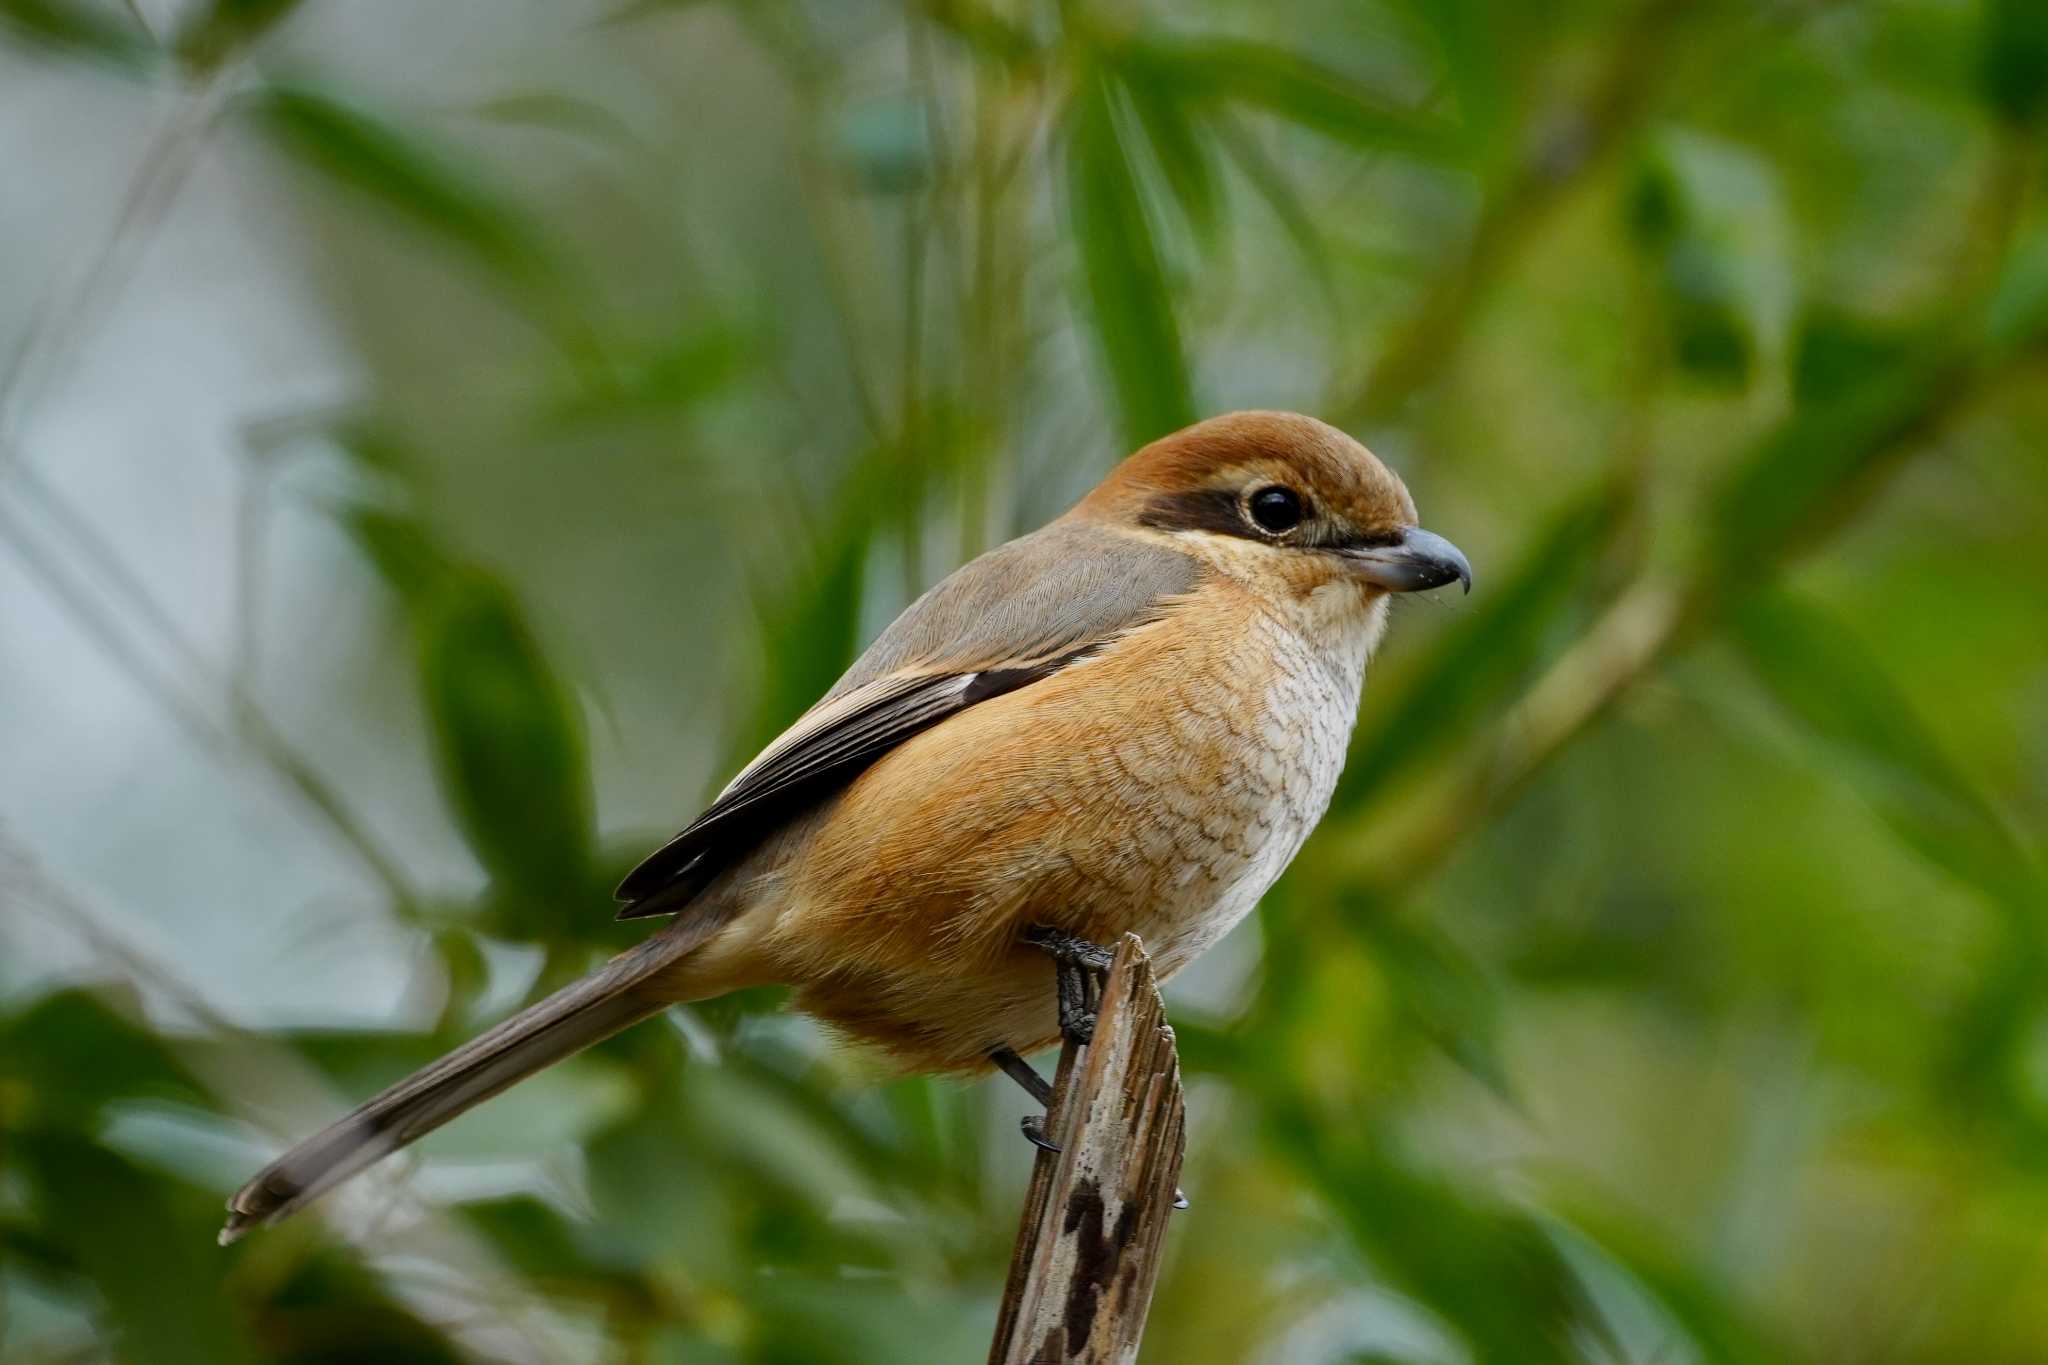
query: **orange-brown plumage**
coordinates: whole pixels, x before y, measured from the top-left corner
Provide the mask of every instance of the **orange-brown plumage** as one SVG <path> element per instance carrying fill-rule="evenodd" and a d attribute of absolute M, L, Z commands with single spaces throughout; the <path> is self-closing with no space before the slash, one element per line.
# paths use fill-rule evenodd
<path fill-rule="evenodd" d="M 1137 521 L 1147 501 L 1158 495 L 1211 488 L 1240 472 L 1262 471 L 1277 480 L 1295 480 L 1326 495 L 1345 519 L 1360 528 L 1383 529 L 1415 523 L 1415 507 L 1403 483 L 1347 435 L 1316 420 L 1288 412 L 1252 411 L 1226 415 L 1162 437 L 1125 459 L 1067 515 L 1110 525 Z"/>
<path fill-rule="evenodd" d="M 624 914 L 675 913 L 669 925 L 596 978 L 553 996 L 280 1158 L 232 1200 L 228 1233 L 285 1215 L 345 1175 L 536 1069 L 666 1005 L 773 981 L 795 987 L 797 1005 L 914 1071 L 978 1070 L 996 1050 L 1026 1053 L 1053 1042 L 1060 1027 L 1047 957 L 1023 935 L 1046 927 L 1099 943 L 1136 931 L 1168 977 L 1245 915 L 1320 818 L 1338 776 L 1367 661 L 1385 625 L 1386 594 L 1470 578 L 1462 555 L 1414 525 L 1415 509 L 1401 481 L 1345 434 L 1298 414 L 1253 412 L 1212 419 L 1136 452 L 1060 520 L 975 560 L 914 603 L 821 700 L 733 781 L 714 805 L 623 883 Z"/>

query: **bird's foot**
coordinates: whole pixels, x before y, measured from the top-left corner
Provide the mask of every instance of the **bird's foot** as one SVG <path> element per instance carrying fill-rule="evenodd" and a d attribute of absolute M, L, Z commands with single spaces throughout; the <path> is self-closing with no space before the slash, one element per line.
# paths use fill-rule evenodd
<path fill-rule="evenodd" d="M 1034 926 L 1023 932 L 1023 941 L 1049 954 L 1055 965 L 1059 1023 L 1062 1037 L 1082 1047 L 1092 1042 L 1103 988 L 1114 957 L 1112 950 L 1067 932 L 1043 926 Z"/>
<path fill-rule="evenodd" d="M 998 1047 L 990 1051 L 988 1059 L 1042 1105 L 1049 1106 L 1052 1098 L 1052 1086 L 1012 1048 Z M 1060 1145 L 1046 1135 L 1044 1114 L 1030 1114 L 1020 1119 L 1020 1129 L 1027 1140 L 1040 1149 L 1055 1153 L 1061 1150 Z"/>
<path fill-rule="evenodd" d="M 1098 975 L 1106 975 L 1114 962 L 1114 949 L 1059 929 L 1035 924 L 1022 933 L 1023 941 L 1045 952 L 1057 962 L 1062 961 L 1081 966 Z"/>
<path fill-rule="evenodd" d="M 1050 1153 L 1057 1154 L 1062 1151 L 1062 1146 L 1047 1135 L 1045 1129 L 1045 1116 L 1041 1114 L 1027 1114 L 1020 1119 L 1019 1127 L 1023 1135 L 1033 1146 Z"/>

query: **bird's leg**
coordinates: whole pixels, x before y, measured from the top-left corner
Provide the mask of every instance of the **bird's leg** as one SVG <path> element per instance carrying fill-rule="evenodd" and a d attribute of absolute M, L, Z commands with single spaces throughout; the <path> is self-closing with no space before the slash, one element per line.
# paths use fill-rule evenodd
<path fill-rule="evenodd" d="M 1082 1046 L 1092 1041 L 1101 988 L 1113 961 L 1112 950 L 1067 932 L 1035 925 L 1024 932 L 1023 941 L 1048 953 L 1055 965 L 1061 1035 Z"/>
<path fill-rule="evenodd" d="M 1006 1045 L 992 1049 L 988 1054 L 989 1060 L 1041 1104 L 1050 1107 L 1054 1088 L 1022 1056 Z M 1020 1119 L 1020 1131 L 1033 1145 L 1056 1154 L 1063 1149 L 1045 1133 L 1045 1115 L 1031 1114 Z M 1184 1192 L 1176 1186 L 1173 1193 L 1173 1208 L 1184 1210 L 1190 1206 Z"/>
<path fill-rule="evenodd" d="M 989 1060 L 1041 1104 L 1049 1107 L 1052 1099 L 1052 1086 L 1027 1061 L 1011 1048 L 998 1046 L 989 1053 Z M 1061 1147 L 1046 1135 L 1043 1114 L 1029 1114 L 1020 1119 L 1020 1129 L 1028 1141 L 1045 1150 L 1057 1153 Z"/>
<path fill-rule="evenodd" d="M 1099 1001 L 1092 999 L 1091 976 L 1086 968 L 1070 960 L 1055 959 L 1059 1025 L 1063 1037 L 1083 1045 L 1092 1042 Z"/>

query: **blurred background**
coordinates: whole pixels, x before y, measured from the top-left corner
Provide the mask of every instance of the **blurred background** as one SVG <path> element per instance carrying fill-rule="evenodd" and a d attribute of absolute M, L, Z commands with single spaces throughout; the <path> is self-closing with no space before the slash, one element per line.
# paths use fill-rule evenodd
<path fill-rule="evenodd" d="M 891 1083 L 766 993 L 673 1012 L 501 1098 L 287 1226 L 217 1251 L 222 1198 L 268 1154 L 642 932 L 610 921 L 609 886 L 814 697 L 909 598 L 964 559 L 1059 512 L 1136 442 L 1237 406 L 1297 407 L 1347 427 L 1404 474 L 1424 514 L 1480 566 L 1471 598 L 1404 602 L 1368 684 L 1350 767 L 1329 818 L 1257 916 L 1168 991 L 1192 1088 L 1189 1163 L 1145 1352 L 1155 1362 L 2036 1362 L 2048 1359 L 2048 457 L 2048 8 L 2034 0 L 1303 0 L 666 3 L 662 0 L 0 0 L 0 1344 L 6 1361 L 890 1362 L 981 1358 L 1030 1162 L 1008 1083 Z"/>

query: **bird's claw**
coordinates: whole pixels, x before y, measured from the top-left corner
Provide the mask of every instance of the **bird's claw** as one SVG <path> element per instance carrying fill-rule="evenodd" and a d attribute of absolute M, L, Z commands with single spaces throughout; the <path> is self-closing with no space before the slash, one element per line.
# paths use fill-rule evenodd
<path fill-rule="evenodd" d="M 1065 1039 L 1082 1047 L 1092 1042 L 1103 988 L 1114 957 L 1109 949 L 1067 932 L 1035 925 L 1024 932 L 1023 941 L 1049 954 L 1055 967 L 1060 1032 Z"/>
<path fill-rule="evenodd" d="M 1056 961 L 1080 966 L 1099 976 L 1106 976 L 1113 964 L 1115 950 L 1063 930 L 1035 924 L 1026 929 L 1022 936 L 1023 941 L 1044 951 Z"/>
<path fill-rule="evenodd" d="M 1019 1127 L 1024 1137 L 1037 1148 L 1056 1155 L 1062 1151 L 1062 1147 L 1045 1133 L 1045 1117 L 1040 1114 L 1029 1114 L 1021 1117 Z"/>

